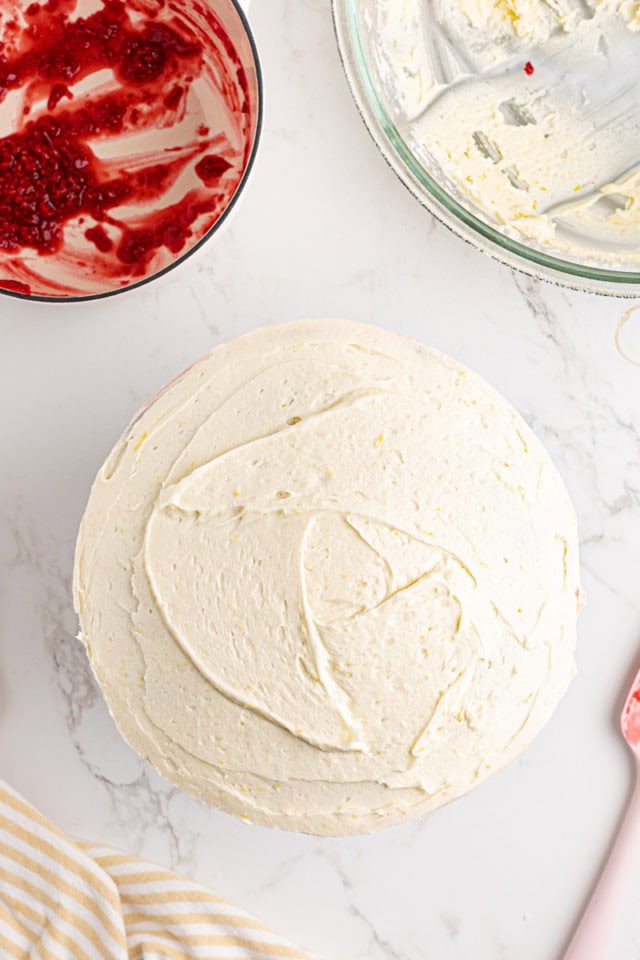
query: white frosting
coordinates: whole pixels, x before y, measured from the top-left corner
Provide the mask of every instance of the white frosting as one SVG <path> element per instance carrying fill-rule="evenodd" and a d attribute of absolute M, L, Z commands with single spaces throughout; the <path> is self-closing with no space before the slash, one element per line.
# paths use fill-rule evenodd
<path fill-rule="evenodd" d="M 552 4 L 538 0 L 356 0 L 367 40 L 369 58 L 399 132 L 422 165 L 466 210 L 507 236 L 562 258 L 608 268 L 637 270 L 640 259 L 640 211 L 636 186 L 640 169 L 640 3 L 630 0 L 553 0 Z"/>
<path fill-rule="evenodd" d="M 515 36 L 526 40 L 531 43 L 541 43 L 546 41 L 556 29 L 570 27 L 578 18 L 578 5 L 569 0 L 554 0 L 553 4 L 534 0 L 457 0 L 457 11 L 469 26 L 483 37 L 489 35 L 493 41 L 509 40 Z"/>
<path fill-rule="evenodd" d="M 525 747 L 549 717 L 572 676 L 579 583 L 576 520 L 568 496 L 547 454 L 516 412 L 480 378 L 432 349 L 381 330 L 343 321 L 309 321 L 262 329 L 216 349 L 175 380 L 134 422 L 98 474 L 78 537 L 74 596 L 84 642 L 110 709 L 124 737 L 164 775 L 202 799 L 255 822 L 322 834 L 358 833 L 424 813 L 472 788 Z"/>

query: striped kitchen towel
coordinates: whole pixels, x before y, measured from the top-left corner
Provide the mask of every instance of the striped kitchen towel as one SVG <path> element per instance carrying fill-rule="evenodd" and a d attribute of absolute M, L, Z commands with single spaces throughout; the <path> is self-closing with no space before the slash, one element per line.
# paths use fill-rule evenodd
<path fill-rule="evenodd" d="M 4 960 L 150 960 L 243 960 L 309 960 L 308 955 L 288 944 L 247 915 L 201 887 L 167 871 L 106 848 L 73 842 L 0 780 L 0 957 Z"/>

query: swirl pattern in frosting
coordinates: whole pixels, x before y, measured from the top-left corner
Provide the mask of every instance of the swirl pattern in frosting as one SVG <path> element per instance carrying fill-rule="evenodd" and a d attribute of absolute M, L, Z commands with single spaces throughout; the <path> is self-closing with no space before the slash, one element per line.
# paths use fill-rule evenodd
<path fill-rule="evenodd" d="M 134 421 L 97 476 L 80 532 L 76 554 L 75 595 L 83 639 L 112 715 L 126 740 L 168 778 L 205 801 L 257 823 L 321 834 L 366 832 L 428 811 L 473 788 L 520 751 L 544 725 L 572 677 L 579 581 L 576 520 L 568 495 L 546 452 L 514 409 L 479 377 L 429 347 L 381 330 L 345 321 L 306 321 L 262 329 L 214 350 L 179 377 Z"/>

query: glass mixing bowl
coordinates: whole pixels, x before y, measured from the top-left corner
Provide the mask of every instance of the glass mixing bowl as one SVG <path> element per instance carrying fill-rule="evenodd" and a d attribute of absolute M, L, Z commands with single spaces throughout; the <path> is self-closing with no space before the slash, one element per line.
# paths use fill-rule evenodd
<path fill-rule="evenodd" d="M 548 22 L 560 4 L 544 5 L 548 35 L 544 44 L 534 37 L 502 38 L 494 34 L 488 49 L 472 42 L 459 58 L 455 47 L 469 25 L 468 19 L 446 21 L 450 0 L 333 0 L 334 23 L 342 62 L 357 107 L 380 152 L 406 187 L 435 217 L 468 242 L 502 262 L 525 273 L 577 289 L 629 297 L 640 296 L 640 176 L 637 203 L 627 197 L 617 181 L 629 176 L 640 163 L 640 62 L 640 24 L 617 23 L 615 34 L 602 28 L 608 42 L 595 34 L 602 11 L 589 7 L 590 0 L 576 6 L 579 27 L 574 33 L 558 21 Z M 495 94 L 494 128 L 505 121 L 515 129 L 534 121 L 511 94 L 529 82 L 536 84 L 537 97 L 528 97 L 535 106 L 547 102 L 542 115 L 547 123 L 550 101 L 567 108 L 549 125 L 578 181 L 580 165 L 592 164 L 572 190 L 585 192 L 587 213 L 576 211 L 573 196 L 551 208 L 553 216 L 560 210 L 550 242 L 530 239 L 465 193 L 440 158 L 431 151 L 429 111 L 442 114 L 441 125 L 446 122 L 447 101 L 439 96 L 416 99 L 413 116 L 406 108 L 407 100 L 425 88 L 423 67 L 434 63 L 438 90 L 454 91 L 453 114 L 476 79 L 483 86 L 482 97 L 492 84 L 508 84 Z M 491 178 L 499 163 L 514 185 L 526 191 L 518 195 L 530 202 L 529 184 L 522 184 L 491 138 L 473 129 L 475 117 L 471 116 L 469 132 L 474 141 L 466 149 L 465 162 L 477 146 L 481 156 L 476 158 Z M 381 36 L 381 9 L 395 2 L 397 32 L 390 43 L 391 52 L 404 51 L 412 62 L 393 66 Z M 624 146 L 611 169 L 606 169 L 611 141 Z M 573 154 L 568 119 L 571 111 L 578 128 Z M 633 216 L 634 223 L 619 236 L 612 225 Z M 395 88 L 396 80 L 405 76 L 413 86 L 399 95 Z M 421 140 L 416 137 L 416 117 L 429 119 Z M 493 5 L 493 9 L 517 10 L 519 0 Z M 415 44 L 406 25 L 414 14 L 416 18 Z M 457 13 L 467 0 L 457 0 Z"/>

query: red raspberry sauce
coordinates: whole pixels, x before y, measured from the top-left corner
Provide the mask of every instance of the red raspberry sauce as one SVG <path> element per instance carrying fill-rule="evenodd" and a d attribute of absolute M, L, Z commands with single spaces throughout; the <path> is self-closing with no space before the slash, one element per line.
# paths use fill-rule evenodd
<path fill-rule="evenodd" d="M 50 0 L 45 4 L 30 4 L 20 30 L 15 20 L 2 24 L 0 51 L 0 103 L 15 89 L 24 93 L 23 122 L 18 130 L 0 139 L 0 288 L 29 293 L 31 284 L 11 278 L 2 279 L 3 258 L 9 257 L 14 267 L 25 249 L 45 257 L 64 253 L 66 229 L 70 222 L 87 224 L 82 235 L 91 246 L 81 266 L 121 286 L 148 273 L 158 249 L 176 255 L 207 231 L 223 211 L 243 174 L 247 154 L 246 143 L 239 157 L 229 150 L 228 140 L 200 124 L 192 143 L 162 150 L 128 165 L 124 158 L 104 160 L 92 145 L 140 131 L 168 128 L 183 118 L 189 89 L 203 69 L 203 46 L 195 31 L 164 8 L 164 0 L 139 6 L 119 0 L 102 0 L 102 8 L 87 18 L 71 20 L 76 0 Z M 74 97 L 73 85 L 101 70 L 112 71 L 108 90 Z M 163 205 L 163 197 L 195 159 L 191 182 L 179 201 Z M 230 92 L 237 100 L 231 106 L 244 113 L 250 112 L 243 67 L 238 61 L 235 74 L 243 81 Z M 224 56 L 236 57 L 231 40 L 223 37 Z M 117 213 L 124 205 L 139 209 L 126 219 Z M 33 108 L 44 101 L 47 107 L 31 118 Z M 154 16 L 141 14 L 153 8 Z"/>

